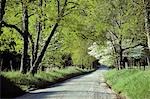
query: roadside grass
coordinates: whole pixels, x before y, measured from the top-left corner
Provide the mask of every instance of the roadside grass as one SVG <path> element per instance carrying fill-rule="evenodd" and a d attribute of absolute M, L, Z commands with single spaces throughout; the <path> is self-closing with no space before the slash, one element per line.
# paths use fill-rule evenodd
<path fill-rule="evenodd" d="M 114 70 L 116 69 L 108 71 L 105 75 L 105 79 L 106 79 L 108 84 L 112 87 L 113 90 L 119 93 L 121 93 L 121 95 L 126 96 L 128 96 L 125 98 L 134 99 L 150 99 L 150 71 L 149 69 L 145 71 L 136 69 L 132 69 L 120 70 Z"/>
<path fill-rule="evenodd" d="M 1 75 L 7 78 L 11 81 L 15 83 L 15 85 L 16 85 L 21 88 L 21 89 L 26 91 L 32 89 L 44 88 L 52 84 L 54 84 L 58 82 L 60 82 L 72 77 L 83 74 L 90 72 L 92 70 L 85 70 L 75 67 L 69 67 L 67 68 L 62 69 L 58 70 L 52 71 L 45 73 L 47 72 L 38 72 L 35 76 L 24 74 L 19 73 L 18 71 L 10 72 L 1 72 L 0 75 Z"/>

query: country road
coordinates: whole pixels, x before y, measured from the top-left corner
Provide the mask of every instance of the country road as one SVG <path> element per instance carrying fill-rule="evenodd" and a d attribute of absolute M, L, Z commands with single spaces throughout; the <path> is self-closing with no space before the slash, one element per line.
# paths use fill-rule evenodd
<path fill-rule="evenodd" d="M 32 91 L 31 92 L 26 94 L 22 96 L 17 98 L 18 99 L 117 99 L 117 95 L 110 89 L 107 86 L 104 80 L 104 78 L 103 73 L 107 71 L 107 69 L 105 68 L 101 68 L 96 71 L 90 74 L 89 74 L 82 76 L 76 77 L 68 80 L 62 83 L 57 84 L 54 86 L 49 88 L 43 89 Z"/>

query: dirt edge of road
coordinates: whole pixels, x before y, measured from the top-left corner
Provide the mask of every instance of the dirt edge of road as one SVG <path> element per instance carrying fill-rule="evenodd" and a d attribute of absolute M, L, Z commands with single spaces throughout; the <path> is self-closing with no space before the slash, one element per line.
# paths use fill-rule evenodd
<path fill-rule="evenodd" d="M 121 92 L 118 92 L 118 93 L 112 89 L 111 85 L 108 84 L 106 80 L 105 84 L 106 82 L 107 87 L 114 91 L 117 97 L 117 99 L 127 99 L 126 96 L 121 95 Z"/>

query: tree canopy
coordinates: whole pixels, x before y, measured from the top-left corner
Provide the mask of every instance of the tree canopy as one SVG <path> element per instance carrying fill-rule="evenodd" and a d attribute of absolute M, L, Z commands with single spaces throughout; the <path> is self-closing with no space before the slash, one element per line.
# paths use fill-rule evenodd
<path fill-rule="evenodd" d="M 0 21 L 0 52 L 5 52 L 6 50 L 10 52 L 14 51 L 17 53 L 22 54 L 20 69 L 21 72 L 25 73 L 29 72 L 35 74 L 39 68 L 43 66 L 48 67 L 64 67 L 64 62 L 71 60 L 73 65 L 89 68 L 91 68 L 92 64 L 94 60 L 99 59 L 101 63 L 117 66 L 119 68 L 121 67 L 124 57 L 133 58 L 137 59 L 145 57 L 149 64 L 150 56 L 149 46 L 150 42 L 150 34 L 149 29 L 150 23 L 150 19 L 149 15 L 150 11 L 150 2 L 147 0 L 82 0 L 2 0 L 0 3 L 0 16 L 1 14 Z"/>

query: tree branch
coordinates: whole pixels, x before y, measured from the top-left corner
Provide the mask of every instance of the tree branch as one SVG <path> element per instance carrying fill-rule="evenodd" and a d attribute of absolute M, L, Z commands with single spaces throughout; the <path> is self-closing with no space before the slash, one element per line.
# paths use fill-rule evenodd
<path fill-rule="evenodd" d="M 63 7 L 59 14 L 58 13 L 57 22 L 58 24 L 62 19 L 64 15 L 65 10 L 67 5 L 68 0 L 65 0 L 64 3 Z"/>
<path fill-rule="evenodd" d="M 5 27 L 12 28 L 16 30 L 18 32 L 19 32 L 20 35 L 23 36 L 23 31 L 22 33 L 21 29 L 19 29 L 16 25 L 5 23 L 7 22 L 2 21 L 2 26 Z"/>
<path fill-rule="evenodd" d="M 141 44 L 139 44 L 129 47 L 122 49 L 122 51 L 123 51 L 133 48 L 140 46 L 144 46 L 145 48 L 145 45 L 144 45 L 140 43 Z"/>
<path fill-rule="evenodd" d="M 68 15 L 72 12 L 71 10 L 77 7 L 75 5 L 65 10 L 68 10 L 68 12 L 67 12 L 62 16 L 64 17 Z"/>
<path fill-rule="evenodd" d="M 55 0 L 57 1 L 57 5 L 58 15 L 60 14 L 60 1 L 59 0 Z"/>
<path fill-rule="evenodd" d="M 18 33 L 19 31 L 19 33 L 23 38 L 24 35 L 21 29 L 19 29 L 16 25 L 5 23 L 7 22 L 2 21 L 3 28 L 4 27 L 12 28 L 15 29 Z M 34 43 L 34 42 L 31 34 L 28 32 L 28 37 L 30 40 L 33 45 Z"/>
<path fill-rule="evenodd" d="M 113 35 L 118 39 L 120 38 L 113 32 L 109 30 L 108 31 L 109 33 Z"/>

